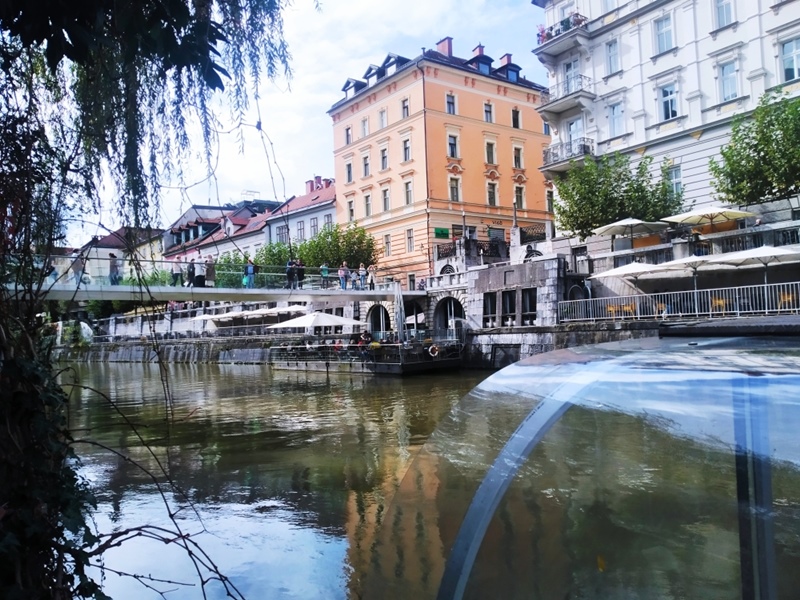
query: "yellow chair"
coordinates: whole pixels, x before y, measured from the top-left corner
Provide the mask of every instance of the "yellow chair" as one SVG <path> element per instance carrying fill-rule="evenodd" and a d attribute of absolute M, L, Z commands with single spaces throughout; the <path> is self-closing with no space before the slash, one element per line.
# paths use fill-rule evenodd
<path fill-rule="evenodd" d="M 623 305 L 621 307 L 622 312 L 630 316 L 635 316 L 636 312 L 636 305 L 633 303 L 629 304 Z"/>
<path fill-rule="evenodd" d="M 726 300 L 723 298 L 719 298 L 711 297 L 711 313 L 717 312 L 721 312 L 723 315 L 726 311 Z"/>
<path fill-rule="evenodd" d="M 797 307 L 795 294 L 791 292 L 784 292 L 779 294 L 779 300 L 778 309 L 781 310 L 785 305 L 790 308 L 794 311 Z"/>

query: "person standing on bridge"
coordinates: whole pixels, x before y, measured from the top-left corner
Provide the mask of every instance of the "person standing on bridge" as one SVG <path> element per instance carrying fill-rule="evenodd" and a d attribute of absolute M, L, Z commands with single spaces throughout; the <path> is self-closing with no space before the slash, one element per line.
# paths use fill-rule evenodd
<path fill-rule="evenodd" d="M 205 281 L 206 287 L 215 287 L 215 264 L 212 256 L 208 255 L 206 259 L 205 266 L 206 272 L 205 277 Z"/>
<path fill-rule="evenodd" d="M 74 282 L 79 285 L 83 276 L 85 265 L 85 261 L 81 253 L 77 250 L 73 251 L 71 267 Z"/>
<path fill-rule="evenodd" d="M 179 285 L 182 286 L 183 284 L 183 267 L 181 262 L 181 258 L 182 257 L 178 256 L 171 267 L 172 279 L 172 286 L 174 287 Z"/>
<path fill-rule="evenodd" d="M 296 263 L 296 272 L 297 286 L 299 289 L 303 289 L 304 280 L 305 276 L 305 266 L 301 258 Z"/>
<path fill-rule="evenodd" d="M 253 259 L 248 258 L 244 268 L 245 284 L 247 289 L 254 289 L 254 277 L 256 272 L 256 268 L 252 260 Z"/>
<path fill-rule="evenodd" d="M 358 273 L 359 277 L 360 289 L 362 290 L 366 290 L 367 276 L 367 270 L 363 262 L 361 262 L 359 268 Z"/>
<path fill-rule="evenodd" d="M 296 280 L 296 265 L 295 260 L 289 259 L 286 265 L 285 272 L 287 280 L 286 289 L 294 289 L 297 287 Z"/>
<path fill-rule="evenodd" d="M 375 287 L 376 271 L 376 265 L 372 264 L 367 268 L 367 277 L 370 290 L 374 291 Z"/>
<path fill-rule="evenodd" d="M 340 286 L 342 290 L 347 290 L 347 283 L 350 278 L 350 271 L 347 265 L 347 261 L 343 261 L 338 271 L 338 274 L 340 282 Z"/>
<path fill-rule="evenodd" d="M 206 266 L 202 259 L 200 255 L 200 259 L 196 265 L 196 273 L 194 281 L 194 287 L 204 288 L 205 284 Z"/>
<path fill-rule="evenodd" d="M 321 279 L 321 284 L 323 289 L 327 289 L 329 281 L 329 267 L 327 261 L 319 267 Z"/>
<path fill-rule="evenodd" d="M 194 258 L 191 258 L 187 266 L 187 287 L 191 287 L 194 285 L 195 275 L 195 265 Z"/>

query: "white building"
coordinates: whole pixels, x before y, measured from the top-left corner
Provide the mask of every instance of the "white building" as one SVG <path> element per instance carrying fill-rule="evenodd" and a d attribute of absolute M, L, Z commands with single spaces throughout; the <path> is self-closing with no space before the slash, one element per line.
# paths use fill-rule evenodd
<path fill-rule="evenodd" d="M 291 197 L 279 207 L 266 216 L 264 222 L 265 240 L 266 244 L 281 242 L 294 244 L 303 242 L 314 237 L 325 227 L 336 223 L 336 198 L 335 183 L 333 179 L 317 177 L 306 182 L 305 193 L 301 195 Z"/>
<path fill-rule="evenodd" d="M 732 119 L 755 109 L 762 94 L 779 86 L 793 96 L 800 94 L 800 0 L 533 0 L 533 4 L 545 9 L 546 23 L 540 27 L 535 54 L 549 70 L 550 96 L 538 109 L 552 131 L 553 144 L 545 151 L 543 173 L 549 179 L 569 168 L 570 161 L 617 151 L 637 157 L 652 156 L 657 169 L 665 157 L 671 162 L 670 176 L 674 186 L 683 190 L 685 204 L 700 206 L 714 201 L 708 162 L 729 139 Z M 765 220 L 800 219 L 800 203 L 775 203 Z"/>

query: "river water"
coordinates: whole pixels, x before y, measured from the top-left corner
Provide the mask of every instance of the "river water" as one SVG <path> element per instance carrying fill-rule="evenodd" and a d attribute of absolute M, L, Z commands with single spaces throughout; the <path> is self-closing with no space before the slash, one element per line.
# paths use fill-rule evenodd
<path fill-rule="evenodd" d="M 370 565 L 370 543 L 410 462 L 444 415 L 489 373 L 447 373 L 409 378 L 353 378 L 305 372 L 271 371 L 261 366 L 198 364 L 169 366 L 164 373 L 152 364 L 73 365 L 61 378 L 72 392 L 70 422 L 76 437 L 94 442 L 77 445 L 85 476 L 96 485 L 99 503 L 95 518 L 100 531 L 114 531 L 145 524 L 175 530 L 167 514 L 171 510 L 181 531 L 193 533 L 207 555 L 247 598 L 341 598 L 362 596 L 362 582 Z M 104 589 L 113 599 L 160 597 L 136 580 L 116 575 L 116 571 L 146 575 L 164 582 L 145 581 L 176 599 L 201 597 L 193 564 L 181 549 L 141 535 L 106 553 Z M 210 598 L 225 597 L 223 585 L 212 582 L 207 588 Z M 180 493 L 165 487 L 161 464 L 170 473 Z M 171 426 L 166 426 L 165 413 L 171 413 Z"/>

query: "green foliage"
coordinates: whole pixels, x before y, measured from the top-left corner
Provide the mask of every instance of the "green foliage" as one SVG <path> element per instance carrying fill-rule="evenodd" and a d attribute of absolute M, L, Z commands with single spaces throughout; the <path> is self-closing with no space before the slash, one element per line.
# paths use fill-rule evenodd
<path fill-rule="evenodd" d="M 632 171 L 629 157 L 617 153 L 601 156 L 596 162 L 589 160 L 582 166 L 573 165 L 566 175 L 556 180 L 555 184 L 561 200 L 554 207 L 557 222 L 560 228 L 571 232 L 583 239 L 592 235 L 592 229 L 629 217 L 649 221 L 654 221 L 679 211 L 682 203 L 682 195 L 674 193 L 668 179 L 669 162 L 665 160 L 660 167 L 661 177 L 654 183 L 651 174 L 652 157 L 644 157 Z"/>
<path fill-rule="evenodd" d="M 343 261 L 347 261 L 349 265 L 357 265 L 362 262 L 367 266 L 377 261 L 378 251 L 374 239 L 364 228 L 354 224 L 344 225 L 338 224 L 327 226 L 315 237 L 302 243 L 297 249 L 297 255 L 305 264 L 316 268 L 324 262 L 328 262 L 330 267 L 338 267 Z"/>
<path fill-rule="evenodd" d="M 721 162 L 711 159 L 709 167 L 714 179 L 712 183 L 721 201 L 736 205 L 749 205 L 789 198 L 800 194 L 800 98 L 791 99 L 778 92 L 771 92 L 762 96 L 758 107 L 750 116 L 738 117 L 733 123 L 730 142 L 720 150 Z"/>

